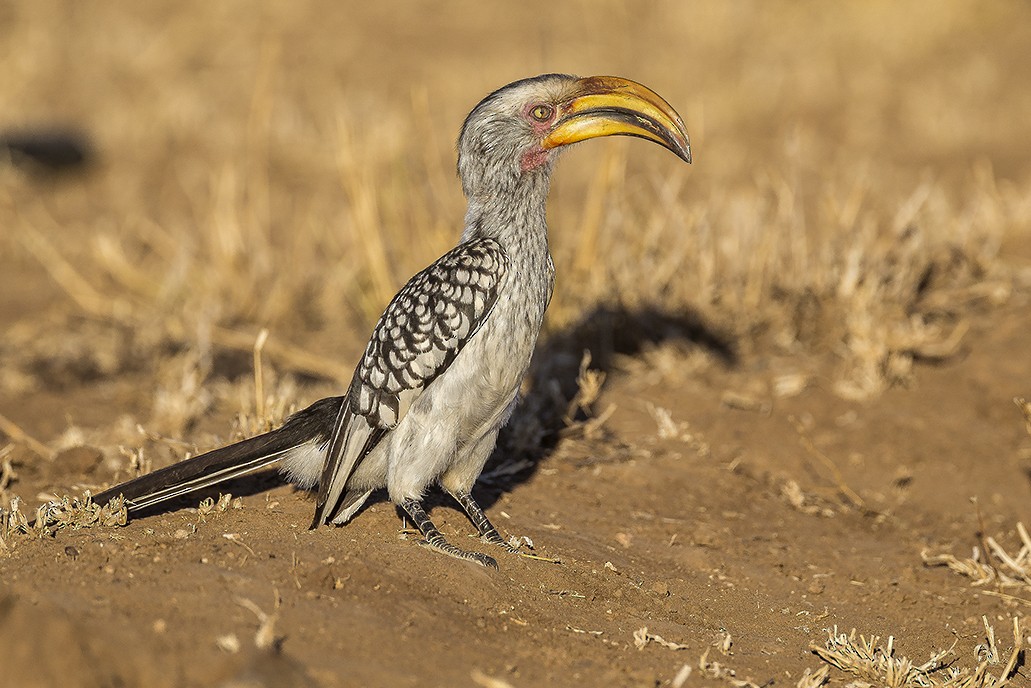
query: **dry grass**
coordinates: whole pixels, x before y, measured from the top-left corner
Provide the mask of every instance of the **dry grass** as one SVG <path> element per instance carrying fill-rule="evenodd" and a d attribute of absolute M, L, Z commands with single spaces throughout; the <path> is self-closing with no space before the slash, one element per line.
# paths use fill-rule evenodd
<path fill-rule="evenodd" d="M 975 547 L 971 557 L 960 558 L 948 553 L 932 554 L 926 550 L 920 554 L 927 566 L 946 566 L 951 570 L 970 579 L 973 586 L 993 586 L 1000 591 L 1006 589 L 1018 595 L 1002 595 L 1007 599 L 1031 604 L 1031 537 L 1022 523 L 1017 523 L 1016 530 L 1020 543 L 1020 547 L 1015 554 L 1010 553 L 991 536 L 984 537 L 982 547 Z M 1020 597 L 1021 593 L 1028 597 Z"/>
<path fill-rule="evenodd" d="M 462 215 L 450 144 L 461 116 L 488 86 L 547 67 L 575 69 L 580 45 L 559 32 L 539 39 L 558 51 L 546 66 L 512 51 L 494 57 L 473 76 L 458 68 L 409 79 L 401 97 L 389 97 L 381 74 L 406 75 L 403 57 L 383 64 L 376 50 L 352 66 L 371 73 L 340 82 L 336 73 L 354 59 L 325 43 L 345 18 L 302 4 L 263 8 L 237 27 L 229 47 L 221 30 L 231 11 L 204 6 L 132 13 L 116 4 L 94 9 L 87 24 L 71 29 L 72 4 L 48 3 L 14 12 L 15 39 L 0 56 L 8 76 L 6 111 L 14 124 L 55 116 L 81 122 L 94 136 L 103 164 L 83 180 L 69 180 L 43 196 L 30 193 L 33 181 L 7 169 L 0 177 L 0 212 L 9 228 L 0 255 L 27 265 L 36 260 L 89 321 L 83 328 L 67 320 L 60 337 L 24 322 L 3 338 L 8 392 L 45 384 L 57 374 L 107 374 L 144 368 L 170 351 L 250 353 L 260 327 L 270 330 L 264 353 L 279 369 L 345 382 L 367 329 L 400 283 L 454 242 Z M 665 4 L 640 18 L 639 39 L 652 42 L 639 55 L 632 31 L 624 58 L 596 65 L 650 81 L 681 108 L 695 136 L 699 163 L 691 170 L 634 142 L 610 142 L 570 156 L 559 173 L 552 213 L 560 284 L 548 324 L 558 332 L 599 305 L 695 314 L 741 341 L 744 352 L 768 345 L 793 351 L 834 351 L 835 389 L 844 396 L 861 399 L 908 378 L 914 359 L 948 357 L 961 345 L 968 309 L 1006 301 L 1014 285 L 1013 267 L 999 259 L 999 246 L 1027 235 L 1031 220 L 1031 195 L 1020 182 L 1029 172 L 1003 156 L 1004 176 L 989 161 L 1004 140 L 1027 140 L 1027 120 L 993 104 L 992 93 L 1024 98 L 1013 79 L 1019 36 L 993 43 L 987 54 L 955 54 L 956 34 L 975 44 L 1012 19 L 1005 9 L 985 14 L 976 3 L 956 1 L 930 16 L 918 7 L 892 14 L 857 3 L 839 8 L 841 23 L 818 11 L 807 25 L 789 12 L 715 3 L 692 10 Z M 447 66 L 491 40 L 489 11 L 477 10 L 444 41 L 470 40 L 465 49 L 433 43 Z M 367 46 L 391 27 L 375 10 L 356 17 L 346 12 Z M 46 25 L 48 41 L 70 41 L 68 51 L 90 54 L 89 67 L 30 43 Z M 731 89 L 726 75 L 688 67 L 670 75 L 658 63 L 742 68 L 746 87 Z M 746 60 L 741 47 L 760 34 L 765 56 L 782 62 L 775 72 Z M 703 20 L 712 34 L 688 43 L 654 39 Z M 157 36 L 146 55 L 127 73 L 123 56 L 140 34 Z M 45 108 L 46 94 L 64 90 L 76 105 L 63 112 Z M 530 21 L 530 10 L 510 10 L 509 25 Z M 161 82 L 160 93 L 134 91 L 142 80 Z M 620 11 L 611 20 L 613 33 L 624 34 Z M 194 64 L 210 65 L 203 79 L 194 78 Z M 85 89 L 89 79 L 101 79 L 108 89 Z"/>
<path fill-rule="evenodd" d="M 888 688 L 1002 688 L 1014 677 L 1022 652 L 1023 642 L 1018 619 L 1014 618 L 1012 647 L 1008 655 L 1003 655 L 996 643 L 995 632 L 984 617 L 985 643 L 976 648 L 977 663 L 974 668 L 956 667 L 952 648 L 934 653 L 927 661 L 919 665 L 905 657 L 896 656 L 893 637 L 889 636 L 886 644 L 882 645 L 879 636 L 857 636 L 855 630 L 848 634 L 839 633 L 837 628 L 828 631 L 828 639 L 824 645 L 812 645 L 811 649 L 825 662 L 857 678 L 852 684 L 858 688 L 878 686 Z"/>
<path fill-rule="evenodd" d="M 65 528 L 76 530 L 82 528 L 123 525 L 127 522 L 127 510 L 120 496 L 102 507 L 92 501 L 89 491 L 80 497 L 65 496 L 39 506 L 31 519 L 22 512 L 19 498 L 14 498 L 7 508 L 0 508 L 0 553 L 7 552 L 14 546 L 14 537 L 27 535 L 43 536 Z"/>
<path fill-rule="evenodd" d="M 1015 527 L 1020 546 L 1014 554 L 992 537 L 983 534 L 983 522 L 979 534 L 980 546 L 975 547 L 970 557 L 961 558 L 947 552 L 934 554 L 925 549 L 920 555 L 927 566 L 945 566 L 957 573 L 970 579 L 972 586 L 995 589 L 981 591 L 985 594 L 996 596 L 1009 603 L 1031 604 L 1031 536 L 1022 522 L 1018 522 Z M 1017 397 L 1014 402 L 1021 412 L 1027 431 L 1031 436 L 1031 405 L 1025 399 Z"/>
<path fill-rule="evenodd" d="M 675 169 L 659 188 L 648 185 L 644 178 L 601 177 L 602 191 L 587 193 L 585 214 L 595 213 L 606 219 L 573 232 L 581 241 L 557 238 L 556 252 L 563 283 L 548 323 L 552 329 L 568 326 L 591 308 L 613 304 L 633 310 L 644 305 L 671 313 L 693 310 L 750 345 L 766 341 L 785 349 L 833 347 L 840 359 L 834 390 L 847 398 L 865 398 L 908 379 L 914 360 L 947 358 L 958 351 L 967 326 L 963 316 L 972 305 L 1005 303 L 1012 287 L 1010 275 L 994 254 L 1008 231 L 1028 224 L 1031 195 L 1000 195 L 989 169 L 975 174 L 967 198 L 955 199 L 943 185 L 925 181 L 906 195 L 890 194 L 865 182 L 851 193 L 879 199 L 854 228 L 829 199 L 809 216 L 795 199 L 807 192 L 783 179 L 776 190 L 764 179 L 748 198 L 711 198 L 702 209 L 697 201 L 678 201 L 688 173 Z M 103 372 L 133 366 L 132 357 L 153 358 L 170 347 L 181 350 L 204 348 L 250 352 L 255 322 L 275 332 L 265 353 L 281 368 L 345 383 L 352 371 L 348 364 L 311 351 L 287 334 L 320 328 L 332 318 L 352 326 L 351 342 L 369 327 L 401 280 L 448 246 L 447 238 L 432 242 L 433 249 L 387 260 L 384 245 L 411 246 L 413 241 L 365 207 L 399 197 L 417 199 L 416 189 L 369 184 L 349 210 L 363 214 L 340 230 L 311 220 L 311 230 L 285 229 L 277 247 L 254 225 L 215 216 L 199 231 L 182 227 L 173 237 L 155 224 L 145 224 L 129 235 L 95 235 L 84 268 L 78 271 L 45 235 L 30 224 L 23 229 L 23 244 L 87 316 L 117 329 L 129 342 L 94 365 Z M 456 227 L 462 210 L 456 205 L 422 208 L 420 217 L 451 218 Z M 368 170 L 405 164 L 402 160 L 382 160 L 369 150 L 358 168 Z M 341 270 L 338 257 L 356 253 L 343 245 L 347 227 L 362 251 Z M 602 164 L 626 166 L 627 147 L 616 144 Z M 833 197 L 839 191 L 826 187 L 818 192 Z M 415 170 L 410 176 L 423 179 L 427 170 Z M 831 173 L 830 185 L 845 184 Z M 48 341 L 36 345 L 46 355 Z"/>
<path fill-rule="evenodd" d="M 65 495 L 48 500 L 37 508 L 33 517 L 29 517 L 21 510 L 21 500 L 15 496 L 4 506 L 0 506 L 0 553 L 9 553 L 18 543 L 18 538 L 50 536 L 63 529 L 79 530 L 83 528 L 124 526 L 128 521 L 127 509 L 123 498 L 117 497 L 102 507 L 94 502 L 89 489 L 80 496 Z M 232 494 L 220 494 L 217 500 L 209 497 L 200 501 L 196 509 L 197 523 L 204 523 L 210 517 L 225 513 L 231 508 L 242 508 L 241 499 L 233 499 Z M 239 544 L 253 553 L 237 534 L 227 533 L 223 537 Z M 188 531 L 180 529 L 184 537 Z M 196 531 L 196 524 L 191 528 Z"/>
<path fill-rule="evenodd" d="M 1023 398 L 1019 397 L 1014 399 L 1014 403 L 1018 406 L 1023 416 L 1028 434 L 1031 435 L 1031 402 L 1029 402 Z"/>
<path fill-rule="evenodd" d="M 634 645 L 638 650 L 642 650 L 650 643 L 654 643 L 669 650 L 679 650 L 688 649 L 689 645 L 673 642 L 665 639 L 661 636 L 649 632 L 647 627 L 642 627 L 633 633 Z"/>
<path fill-rule="evenodd" d="M 735 671 L 715 660 L 709 661 L 710 648 L 705 650 L 699 659 L 696 666 L 688 664 L 683 665 L 671 682 L 672 688 L 683 688 L 696 669 L 703 678 L 720 681 L 736 688 L 760 688 L 759 684 L 749 680 L 737 678 Z M 824 666 L 814 671 L 807 668 L 795 685 L 799 688 L 819 688 L 827 683 L 829 675 L 829 667 Z M 772 684 L 772 680 L 762 685 L 766 686 Z M 672 649 L 683 649 L 681 645 Z M 639 634 L 635 633 L 635 643 Z"/>

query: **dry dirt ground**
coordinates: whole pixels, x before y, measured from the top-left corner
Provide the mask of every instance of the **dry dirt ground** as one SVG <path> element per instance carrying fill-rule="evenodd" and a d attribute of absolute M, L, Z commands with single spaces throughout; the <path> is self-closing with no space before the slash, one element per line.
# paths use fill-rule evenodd
<path fill-rule="evenodd" d="M 404 13 L 389 3 L 35 2 L 0 4 L 0 128 L 55 122 L 85 128 L 97 159 L 84 173 L 50 176 L 0 160 L 0 506 L 30 513 L 48 496 L 98 491 L 152 461 L 155 467 L 241 432 L 237 414 L 254 415 L 250 346 L 261 327 L 269 331 L 268 396 L 297 407 L 337 392 L 390 293 L 455 240 L 463 206 L 454 177 L 452 137 L 467 110 L 491 87 L 542 71 L 625 74 L 653 85 L 684 113 L 698 156 L 691 169 L 643 141 L 598 143 L 563 160 L 549 205 L 559 282 L 531 391 L 504 446 L 530 448 L 528 464 L 501 451 L 477 494 L 502 532 L 532 541 L 534 558 L 495 553 L 501 569 L 490 571 L 422 548 L 390 502 L 375 499 L 348 527 L 308 530 L 314 499 L 264 474 L 225 485 L 225 507 L 198 509 L 200 496 L 116 526 L 49 529 L 39 535 L 0 528 L 0 686 L 169 686 L 793 686 L 886 684 L 885 671 L 853 675 L 821 659 L 829 629 L 872 636 L 918 665 L 943 649 L 948 667 L 1002 674 L 1031 602 L 1031 537 L 1022 545 L 1018 523 L 1031 524 L 1031 439 L 1014 397 L 1031 397 L 1031 153 L 1028 10 L 1020 3 L 620 2 L 507 2 L 502 18 L 489 3 L 408 4 Z M 601 392 L 571 424 L 560 421 L 585 347 Z M 438 498 L 431 515 L 451 541 L 489 552 L 456 506 Z M 983 676 L 947 684 L 947 669 L 897 679 L 897 685 L 997 688 Z M 924 559 L 946 553 L 966 560 L 967 576 Z M 1031 685 L 1022 655 L 1007 685 Z M 860 671 L 864 663 L 845 651 L 838 663 Z"/>
<path fill-rule="evenodd" d="M 503 531 L 532 539 L 537 553 L 561 563 L 501 555 L 499 572 L 447 558 L 415 545 L 391 504 L 379 500 L 347 528 L 307 531 L 313 499 L 268 479 L 248 479 L 226 488 L 243 498 L 226 511 L 202 518 L 192 509 L 135 518 L 128 526 L 70 531 L 22 542 L 1 560 L 0 645 L 7 685 L 158 686 L 213 685 L 218 677 L 257 676 L 267 685 L 491 685 L 490 677 L 515 685 L 668 685 L 685 663 L 695 667 L 690 685 L 720 685 L 696 667 L 703 653 L 756 685 L 794 685 L 805 668 L 821 664 L 808 648 L 833 627 L 898 638 L 898 651 L 920 661 L 955 642 L 959 665 L 976 665 L 975 647 L 984 640 L 983 614 L 1007 637 L 1009 620 L 1027 607 L 994 595 L 990 584 L 976 594 L 954 572 L 922 564 L 923 548 L 964 554 L 979 543 L 978 504 L 987 534 L 1011 534 L 1015 522 L 1029 519 L 1031 444 L 1012 399 L 1027 392 L 1026 340 L 1031 312 L 1026 299 L 976 319 L 963 352 L 944 364 L 921 366 L 910 389 L 893 389 L 873 403 L 844 403 L 816 381 L 796 396 L 780 399 L 749 396 L 746 381 L 762 378 L 780 364 L 767 358 L 746 371 L 730 360 L 685 373 L 682 359 L 666 371 L 625 362 L 611 370 L 600 403 L 616 407 L 598 437 L 566 440 L 521 480 L 480 492 Z M 101 405 L 100 416 L 138 403 L 131 380 L 106 380 L 29 400 L 3 399 L 0 411 L 34 434 L 83 403 Z M 23 452 L 18 469 L 20 494 L 110 480 L 89 452 L 68 452 L 51 463 Z M 432 512 L 447 535 L 460 542 L 471 527 L 450 504 L 439 503 Z M 273 617 L 279 655 L 254 650 L 262 612 Z M 644 628 L 683 649 L 650 642 L 639 650 L 633 634 Z"/>

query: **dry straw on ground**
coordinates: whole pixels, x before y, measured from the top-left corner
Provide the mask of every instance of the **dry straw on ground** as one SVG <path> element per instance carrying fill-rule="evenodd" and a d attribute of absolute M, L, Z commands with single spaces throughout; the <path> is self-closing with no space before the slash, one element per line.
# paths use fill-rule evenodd
<path fill-rule="evenodd" d="M 707 659 L 711 648 L 705 650 L 699 659 L 696 666 L 689 664 L 684 664 L 669 684 L 675 688 L 682 688 L 687 685 L 696 668 L 703 678 L 720 681 L 736 688 L 760 688 L 759 684 L 749 680 L 737 678 L 735 671 L 717 661 Z M 824 666 L 814 670 L 806 669 L 795 685 L 796 688 L 819 688 L 827 683 L 829 676 L 829 667 Z M 766 686 L 772 684 L 772 680 L 762 684 Z"/>
<path fill-rule="evenodd" d="M 961 558 L 948 553 L 933 554 L 926 549 L 921 555 L 925 563 L 930 566 L 946 566 L 951 570 L 970 579 L 973 586 L 994 587 L 998 590 L 985 590 L 986 594 L 997 594 L 1011 600 L 1031 604 L 1031 536 L 1023 524 L 1018 522 L 1016 528 L 1020 543 L 1020 547 L 1015 554 L 1011 554 L 991 536 L 984 537 L 982 547 L 975 547 L 971 557 Z M 1002 594 L 1003 590 L 1013 594 Z"/>
<path fill-rule="evenodd" d="M 28 535 L 41 536 L 65 528 L 76 529 L 102 526 L 111 527 L 127 523 L 127 512 L 123 499 L 118 497 L 102 507 L 92 501 L 89 491 L 80 497 L 65 496 L 59 499 L 47 502 L 38 507 L 33 517 L 28 517 L 21 510 L 20 500 L 16 498 L 12 500 L 8 508 L 0 508 L 0 552 L 8 551 L 13 545 L 12 538 L 19 535 Z"/>
<path fill-rule="evenodd" d="M 833 386 L 842 397 L 866 398 L 908 380 L 914 360 L 947 358 L 961 349 L 968 311 L 1007 301 L 1019 276 L 998 258 L 1001 245 L 1027 234 L 1031 221 L 1029 186 L 1005 177 L 975 153 L 986 149 L 984 125 L 968 130 L 961 123 L 993 121 L 990 137 L 1019 141 L 1025 123 L 962 89 L 968 76 L 948 58 L 954 32 L 987 21 L 977 3 L 957 1 L 928 18 L 848 9 L 854 20 L 816 32 L 771 10 L 766 23 L 735 21 L 733 9 L 709 12 L 723 36 L 697 64 L 738 64 L 734 46 L 750 43 L 749 27 L 760 27 L 782 65 L 779 72 L 746 75 L 756 89 L 726 90 L 724 75 L 702 71 L 675 75 L 656 85 L 682 110 L 695 136 L 698 159 L 693 169 L 647 153 L 635 142 L 608 142 L 561 165 L 552 204 L 553 244 L 560 281 L 547 326 L 561 333 L 598 307 L 694 316 L 738 341 L 742 352 L 771 347 L 792 352 L 834 353 Z M 462 116 L 488 86 L 468 78 L 410 85 L 410 97 L 362 104 L 338 78 L 338 55 L 289 35 L 270 36 L 261 15 L 233 29 L 241 64 L 228 67 L 207 52 L 225 44 L 220 13 L 200 6 L 167 24 L 168 38 L 147 53 L 147 81 L 163 84 L 155 99 L 142 98 L 130 88 L 88 102 L 99 154 L 112 158 L 73 189 L 38 198 L 26 178 L 6 170 L 0 177 L 0 210 L 9 219 L 0 252 L 40 265 L 78 309 L 61 327 L 14 327 L 0 343 L 0 389 L 32 389 L 58 378 L 144 370 L 172 349 L 226 357 L 249 355 L 261 327 L 270 333 L 263 352 L 277 369 L 343 384 L 370 325 L 403 280 L 445 250 L 458 237 L 463 208 L 453 171 L 453 139 Z M 917 27 L 935 61 L 917 51 L 880 54 L 880 69 L 858 68 L 867 80 L 849 92 L 837 71 L 802 60 L 798 41 L 818 41 L 844 71 L 866 41 L 910 34 Z M 6 71 L 11 113 L 20 111 L 18 97 L 79 86 L 47 82 L 17 55 L 34 52 L 16 32 L 0 59 L 16 67 Z M 83 32 L 68 54 L 90 54 L 88 84 L 123 68 L 126 35 L 98 37 Z M 1010 95 L 1019 35 L 1012 55 L 1001 46 L 981 86 Z M 648 41 L 655 64 L 692 64 L 691 42 Z M 26 22 L 61 23 L 43 7 L 25 10 Z M 193 63 L 215 64 L 209 78 L 225 81 L 198 84 Z M 300 3 L 286 12 L 302 27 L 314 8 Z M 99 22 L 118 28 L 121 9 L 111 5 Z M 681 7 L 662 7 L 663 25 L 675 26 Z M 134 144 L 139 156 L 128 165 L 116 153 Z M 930 173 L 928 160 L 964 160 Z M 600 332 L 586 347 L 604 349 L 609 337 Z M 898 83 L 897 74 L 912 74 L 912 93 Z M 955 85 L 945 93 L 926 88 L 925 83 Z M 448 59 L 463 64 L 473 46 Z M 492 71 L 509 75 L 514 65 L 498 64 Z M 318 22 L 344 21 L 318 11 Z M 613 34 L 627 31 L 614 16 Z M 900 107 L 897 117 L 875 115 Z"/>
<path fill-rule="evenodd" d="M 985 643 L 977 648 L 977 663 L 973 669 L 955 666 L 954 647 L 934 653 L 925 663 L 916 664 L 905 656 L 896 656 L 893 636 L 889 636 L 885 645 L 881 643 L 881 637 L 857 635 L 854 628 L 850 634 L 839 633 L 837 627 L 828 631 L 828 639 L 824 645 L 812 644 L 811 650 L 829 664 L 857 678 L 852 684 L 858 688 L 1004 688 L 1013 677 L 1023 652 L 1023 642 L 1018 619 L 1014 617 L 1012 647 L 1008 655 L 1004 655 L 996 643 L 994 630 L 984 617 Z"/>
<path fill-rule="evenodd" d="M 640 185 L 641 181 L 605 176 L 595 182 L 604 188 L 587 196 L 587 225 L 572 233 L 582 238 L 575 247 L 557 241 L 557 261 L 569 264 L 564 279 L 577 288 L 560 291 L 550 317 L 551 328 L 569 325 L 582 313 L 613 302 L 632 309 L 644 303 L 668 312 L 698 310 L 721 328 L 740 334 L 767 329 L 780 347 L 834 345 L 842 358 L 834 388 L 844 397 L 865 398 L 908 378 L 914 359 L 945 359 L 957 353 L 967 327 L 962 312 L 971 305 L 1005 302 L 1011 290 L 1009 278 L 994 258 L 1005 229 L 1028 221 L 1014 216 L 1028 199 L 998 192 L 989 169 L 976 173 L 969 200 L 956 199 L 943 187 L 927 182 L 907 196 L 881 197 L 857 231 L 830 231 L 850 223 L 822 207 L 810 218 L 794 199 L 804 191 L 790 186 L 777 191 L 758 189 L 758 199 L 710 199 L 702 216 L 690 218 L 673 190 Z M 356 222 L 354 242 L 367 244 L 370 236 L 386 235 L 352 269 L 368 271 L 334 287 L 339 274 L 325 259 L 328 227 L 280 238 L 288 244 L 274 248 L 255 225 L 218 219 L 197 236 L 162 237 L 149 223 L 131 236 L 100 236 L 82 268 L 76 268 L 40 230 L 24 227 L 23 244 L 86 315 L 124 333 L 136 355 L 152 356 L 168 346 L 190 349 L 209 346 L 242 353 L 251 351 L 255 336 L 233 324 L 257 320 L 277 334 L 293 330 L 306 309 L 317 322 L 339 317 L 341 300 L 345 319 L 364 332 L 405 273 L 388 269 L 382 244 L 392 232 L 389 225 Z M 279 368 L 345 382 L 351 368 L 275 335 L 267 342 L 266 353 Z M 296 276 L 285 270 L 267 276 L 257 266 L 276 263 L 281 252 L 307 268 Z M 423 216 L 460 218 L 458 205 L 423 209 Z M 364 171 L 402 163 L 370 156 L 361 167 Z M 607 163 L 626 167 L 626 147 L 615 146 Z M 369 186 L 362 194 L 395 195 L 396 188 Z M 677 170 L 665 184 L 686 185 L 685 173 Z M 199 242 L 203 243 L 184 256 L 167 251 Z M 219 247 L 248 246 L 229 259 Z M 732 244 L 724 234 L 729 226 L 743 231 Z M 822 228 L 827 236 L 810 236 L 809 224 Z M 422 264 L 407 257 L 403 261 L 412 272 Z M 866 186 L 854 193 L 871 197 L 876 191 Z M 337 300 L 323 305 L 312 294 Z M 643 235 L 626 227 L 649 227 Z M 705 236 L 720 227 L 720 238 Z M 413 189 L 400 195 L 417 199 Z"/>

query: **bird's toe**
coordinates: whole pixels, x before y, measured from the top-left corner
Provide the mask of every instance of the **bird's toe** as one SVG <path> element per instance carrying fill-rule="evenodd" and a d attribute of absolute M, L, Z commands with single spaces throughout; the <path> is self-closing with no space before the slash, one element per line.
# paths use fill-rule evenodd
<path fill-rule="evenodd" d="M 494 558 L 484 554 L 478 553 L 471 553 L 470 559 L 475 562 L 487 568 L 495 570 L 500 570 L 497 562 Z"/>

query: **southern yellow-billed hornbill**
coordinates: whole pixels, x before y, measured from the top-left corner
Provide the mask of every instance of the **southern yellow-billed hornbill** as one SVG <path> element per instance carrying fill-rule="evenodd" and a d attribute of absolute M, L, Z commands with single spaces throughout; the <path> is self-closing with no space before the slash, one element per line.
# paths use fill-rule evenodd
<path fill-rule="evenodd" d="M 387 488 L 390 499 L 409 514 L 429 546 L 453 556 L 496 567 L 494 558 L 447 543 L 420 505 L 426 489 L 436 482 L 459 502 L 485 540 L 507 548 L 505 541 L 471 497 L 471 490 L 514 406 L 519 385 L 527 370 L 553 288 L 554 269 L 548 246 L 545 207 L 555 157 L 562 146 L 601 136 L 630 135 L 655 141 L 690 163 L 689 141 L 683 122 L 670 105 L 647 87 L 622 78 L 548 74 L 511 83 L 484 98 L 466 118 L 458 143 L 458 172 L 469 204 L 459 245 L 412 278 L 393 299 L 380 319 L 345 395 L 321 400 L 290 418 L 277 430 L 192 458 L 114 487 L 95 497 L 98 504 L 123 494 L 131 512 L 230 479 L 279 461 L 283 472 L 298 486 L 319 488 L 312 528 L 328 523 L 343 524 L 353 516 L 374 489 Z"/>

